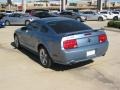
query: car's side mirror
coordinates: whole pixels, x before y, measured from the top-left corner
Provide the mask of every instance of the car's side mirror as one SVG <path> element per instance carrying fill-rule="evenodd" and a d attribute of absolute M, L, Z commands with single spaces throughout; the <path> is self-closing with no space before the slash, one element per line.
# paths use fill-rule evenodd
<path fill-rule="evenodd" d="M 26 31 L 27 29 L 27 27 L 22 27 L 21 29 L 22 31 Z"/>

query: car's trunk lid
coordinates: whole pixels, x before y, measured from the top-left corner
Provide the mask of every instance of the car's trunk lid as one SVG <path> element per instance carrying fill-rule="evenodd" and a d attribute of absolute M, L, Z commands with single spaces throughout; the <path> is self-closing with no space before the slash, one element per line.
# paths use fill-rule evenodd
<path fill-rule="evenodd" d="M 99 44 L 99 35 L 104 34 L 106 34 L 102 31 L 96 30 L 83 30 L 85 31 L 75 32 L 74 32 L 62 34 L 63 35 L 62 42 L 62 43 L 67 40 L 70 40 L 75 39 L 77 42 L 77 47 L 88 46 L 92 45 Z"/>

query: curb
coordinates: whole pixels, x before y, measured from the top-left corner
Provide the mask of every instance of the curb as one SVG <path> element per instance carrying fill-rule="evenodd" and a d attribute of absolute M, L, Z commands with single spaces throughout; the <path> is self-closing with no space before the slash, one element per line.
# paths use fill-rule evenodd
<path fill-rule="evenodd" d="M 113 28 L 105 27 L 104 26 L 104 30 L 107 31 L 119 32 L 120 34 L 120 29 Z"/>

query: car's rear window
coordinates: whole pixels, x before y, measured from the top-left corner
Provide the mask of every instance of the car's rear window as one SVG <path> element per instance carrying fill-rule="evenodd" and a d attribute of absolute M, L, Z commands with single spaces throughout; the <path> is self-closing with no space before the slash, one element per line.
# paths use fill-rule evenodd
<path fill-rule="evenodd" d="M 49 22 L 48 24 L 55 32 L 59 34 L 62 33 L 76 32 L 77 31 L 87 30 L 92 29 L 90 27 L 80 22 L 73 20 L 62 20 L 64 21 L 59 21 Z"/>

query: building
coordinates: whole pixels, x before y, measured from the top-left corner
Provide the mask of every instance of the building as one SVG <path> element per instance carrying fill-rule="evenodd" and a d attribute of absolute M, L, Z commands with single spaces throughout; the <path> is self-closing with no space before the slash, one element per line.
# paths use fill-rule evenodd
<path fill-rule="evenodd" d="M 26 1 L 24 5 L 25 8 L 28 9 L 59 9 L 61 5 L 59 4 L 61 4 L 61 0 L 23 0 Z M 93 9 L 97 8 L 97 2 L 98 4 L 97 0 L 64 0 L 63 4 L 64 2 L 64 8 L 62 9 L 69 8 L 67 9 L 72 8 L 87 9 Z M 109 7 L 120 7 L 120 2 L 109 2 L 111 3 L 107 2 L 106 5 L 107 9 Z M 12 3 L 16 6 L 15 7 L 13 6 L 15 10 L 23 10 L 22 7 L 23 3 L 22 5 L 22 2 L 17 3 L 15 2 Z M 104 7 L 105 9 L 105 1 L 107 0 L 102 0 L 103 9 Z M 7 7 L 6 9 L 8 9 Z"/>

